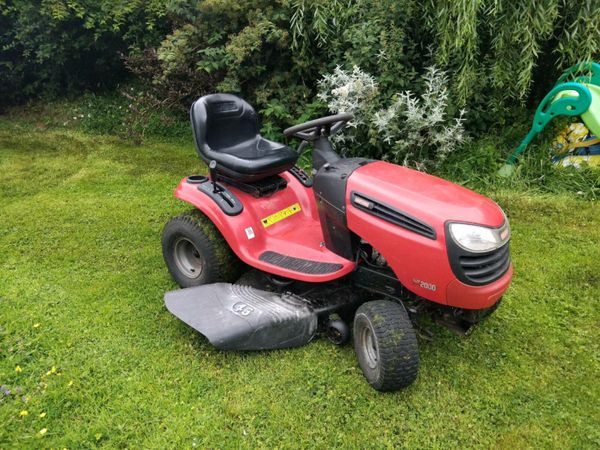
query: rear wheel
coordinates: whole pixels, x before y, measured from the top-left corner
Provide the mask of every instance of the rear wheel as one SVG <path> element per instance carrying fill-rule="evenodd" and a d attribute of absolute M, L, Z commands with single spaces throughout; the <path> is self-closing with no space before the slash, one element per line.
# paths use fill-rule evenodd
<path fill-rule="evenodd" d="M 162 244 L 163 256 L 169 271 L 177 283 L 182 287 L 188 287 L 221 281 L 233 281 L 239 274 L 241 263 L 211 221 L 197 209 L 175 217 L 166 224 L 162 236 Z"/>
<path fill-rule="evenodd" d="M 386 300 L 378 300 L 365 303 L 358 308 L 354 320 L 354 345 L 359 364 L 366 378 L 373 388 L 379 391 L 395 391 L 408 386 L 413 383 L 417 376 L 419 364 L 419 353 L 415 332 L 407 312 L 400 304 Z"/>

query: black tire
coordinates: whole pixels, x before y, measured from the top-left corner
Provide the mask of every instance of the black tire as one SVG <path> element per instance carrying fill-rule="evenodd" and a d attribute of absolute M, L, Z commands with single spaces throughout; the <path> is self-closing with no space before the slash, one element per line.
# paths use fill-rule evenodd
<path fill-rule="evenodd" d="M 359 363 L 364 375 L 373 388 L 379 391 L 395 391 L 406 387 L 413 383 L 418 375 L 419 361 L 418 345 L 415 332 L 407 312 L 402 305 L 388 300 L 378 300 L 365 303 L 358 308 L 355 316 L 353 329 L 355 350 Z"/>
<path fill-rule="evenodd" d="M 163 229 L 162 238 L 162 246 L 163 256 L 169 271 L 176 282 L 183 288 L 218 282 L 233 282 L 239 275 L 242 263 L 233 252 L 212 222 L 198 210 L 193 210 L 172 218 Z"/>

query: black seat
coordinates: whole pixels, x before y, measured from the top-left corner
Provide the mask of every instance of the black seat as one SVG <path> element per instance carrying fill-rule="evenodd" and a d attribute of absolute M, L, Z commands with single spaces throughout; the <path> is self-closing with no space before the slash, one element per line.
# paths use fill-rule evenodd
<path fill-rule="evenodd" d="M 291 148 L 283 144 L 270 141 L 260 136 L 257 115 L 253 108 L 246 102 L 240 98 L 229 94 L 214 94 L 200 97 L 191 107 L 190 116 L 197 150 L 201 158 L 208 163 L 214 159 L 217 163 L 217 172 L 243 182 L 252 182 L 290 169 L 295 163 L 298 157 L 297 153 Z"/>

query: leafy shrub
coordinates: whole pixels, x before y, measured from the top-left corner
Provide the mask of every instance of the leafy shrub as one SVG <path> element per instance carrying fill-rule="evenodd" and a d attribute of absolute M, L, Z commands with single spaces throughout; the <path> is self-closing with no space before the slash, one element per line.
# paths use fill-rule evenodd
<path fill-rule="evenodd" d="M 46 0 L 41 2 L 32 0 L 0 0 L 0 97 L 4 105 L 47 94 L 63 95 L 68 92 L 89 88 L 96 89 L 113 86 L 127 75 L 121 60 L 122 55 L 133 49 L 156 45 L 169 29 L 165 0 L 151 0 L 143 2 L 115 2 L 107 0 Z"/>
<path fill-rule="evenodd" d="M 546 93 L 560 71 L 576 61 L 600 57 L 600 1 L 568 2 L 561 0 L 485 0 L 471 2 L 399 0 L 251 0 L 149 0 L 145 2 L 112 2 L 108 0 L 0 0 L 0 95 L 4 104 L 42 95 L 112 87 L 133 75 L 143 85 L 144 95 L 136 96 L 136 110 L 163 108 L 184 112 L 195 97 L 220 90 L 237 93 L 268 113 L 263 127 L 273 133 L 303 115 L 307 104 L 314 103 L 320 77 L 336 68 L 358 66 L 375 78 L 381 98 L 391 98 L 395 93 L 409 91 L 418 97 L 427 86 L 418 81 L 425 68 L 434 65 L 449 74 L 448 95 L 450 105 L 469 108 L 464 124 L 475 137 L 487 133 L 491 127 L 505 127 L 521 120 L 524 101 L 532 106 Z M 382 151 L 374 136 L 367 136 L 374 153 Z"/>
<path fill-rule="evenodd" d="M 266 129 L 277 130 L 285 126 L 290 119 L 302 115 L 304 105 L 314 100 L 321 74 L 334 72 L 336 66 L 351 67 L 355 65 L 372 74 L 383 98 L 405 90 L 418 95 L 427 86 L 419 82 L 419 76 L 428 66 L 435 65 L 449 74 L 448 95 L 450 105 L 469 106 L 464 124 L 476 135 L 487 132 L 492 125 L 505 126 L 521 119 L 518 106 L 533 92 L 532 103 L 543 96 L 560 69 L 577 60 L 598 56 L 600 49 L 600 29 L 591 25 L 600 14 L 600 6 L 588 2 L 584 5 L 568 5 L 562 0 L 542 0 L 532 3 L 527 0 L 485 0 L 478 2 L 419 2 L 415 0 L 282 0 L 278 2 L 256 1 L 208 0 L 193 7 L 183 0 L 173 0 L 167 6 L 167 15 L 175 26 L 153 53 L 154 62 L 147 67 L 145 78 L 158 98 L 169 98 L 187 107 L 194 97 L 219 90 L 241 94 L 263 111 L 280 111 L 267 117 Z M 538 84 L 531 90 L 534 79 Z"/>
<path fill-rule="evenodd" d="M 439 163 L 449 154 L 457 149 L 466 139 L 465 131 L 463 126 L 465 110 L 460 110 L 458 117 L 448 118 L 449 101 L 448 90 L 448 79 L 445 73 L 430 66 L 423 78 L 425 86 L 420 99 L 411 92 L 407 91 L 399 93 L 392 105 L 382 111 L 376 113 L 373 119 L 376 128 L 384 137 L 384 142 L 393 143 L 392 155 L 398 161 L 401 157 L 404 165 L 414 164 L 418 169 L 425 169 L 427 165 L 434 161 Z"/>
<path fill-rule="evenodd" d="M 378 109 L 377 105 L 387 103 L 385 99 L 381 99 L 379 95 L 378 84 L 373 77 L 355 66 L 349 73 L 338 66 L 332 74 L 325 75 L 319 84 L 319 99 L 327 103 L 331 112 L 350 112 L 356 117 L 349 124 L 355 131 L 336 136 L 338 143 L 351 143 L 360 142 L 362 153 L 365 149 L 363 142 L 368 141 L 368 137 L 375 137 L 375 143 L 384 150 L 384 155 L 376 155 L 424 170 L 431 166 L 440 162 L 466 140 L 463 109 L 455 118 L 448 118 L 449 100 L 448 79 L 445 73 L 433 67 L 428 68 L 423 78 L 424 86 L 420 98 L 410 91 L 404 91 L 397 94 L 389 106 Z"/>
<path fill-rule="evenodd" d="M 112 95 L 97 95 L 93 93 L 87 93 L 77 99 L 76 105 L 70 112 L 68 121 L 63 126 L 76 127 L 90 133 L 113 134 L 137 144 L 141 143 L 148 137 L 189 138 L 191 135 L 190 126 L 186 115 L 158 107 L 154 108 L 144 98 L 146 90 L 136 85 L 123 86 Z"/>
<path fill-rule="evenodd" d="M 362 71 L 358 66 L 354 66 L 352 72 L 347 72 L 338 66 L 332 74 L 325 74 L 319 84 L 319 91 L 318 98 L 328 105 L 330 111 L 337 113 L 346 112 L 354 115 L 353 120 L 349 122 L 349 127 L 354 127 L 367 124 L 370 116 L 373 110 L 379 93 L 378 84 L 372 76 Z"/>

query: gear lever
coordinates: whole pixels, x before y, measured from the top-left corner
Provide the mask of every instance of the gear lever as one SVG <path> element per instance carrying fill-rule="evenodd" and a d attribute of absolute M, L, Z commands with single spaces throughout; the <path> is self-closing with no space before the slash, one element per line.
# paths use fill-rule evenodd
<path fill-rule="evenodd" d="M 221 191 L 216 183 L 217 179 L 216 170 L 217 166 L 217 162 L 215 160 L 211 160 L 209 164 L 209 168 L 210 176 L 213 186 L 213 193 L 217 193 Z"/>

